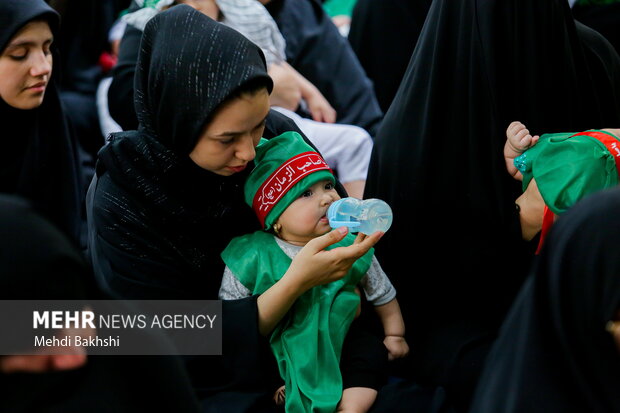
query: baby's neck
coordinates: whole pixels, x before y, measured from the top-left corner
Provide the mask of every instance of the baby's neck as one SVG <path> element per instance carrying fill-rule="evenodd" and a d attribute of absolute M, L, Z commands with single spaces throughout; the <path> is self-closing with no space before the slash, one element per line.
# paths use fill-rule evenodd
<path fill-rule="evenodd" d="M 302 247 L 306 245 L 307 243 L 307 241 L 298 241 L 290 240 L 286 239 L 274 234 L 274 236 L 283 241 L 289 244 Z"/>

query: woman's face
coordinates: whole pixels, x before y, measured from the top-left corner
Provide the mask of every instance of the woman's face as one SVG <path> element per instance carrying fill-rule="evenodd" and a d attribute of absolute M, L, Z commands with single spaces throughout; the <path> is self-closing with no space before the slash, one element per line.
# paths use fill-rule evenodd
<path fill-rule="evenodd" d="M 43 21 L 32 21 L 21 28 L 9 42 L 0 56 L 0 96 L 6 103 L 15 108 L 26 110 L 35 108 L 41 105 L 52 71 L 52 55 L 50 49 L 53 39 L 49 24 Z"/>
<path fill-rule="evenodd" d="M 253 94 L 245 94 L 238 98 L 232 100 L 220 108 L 200 136 L 196 145 L 190 154 L 191 159 L 202 168 L 223 176 L 230 176 L 245 169 L 248 163 L 255 158 L 255 148 L 263 134 L 266 118 L 269 111 L 269 95 L 266 88 Z"/>

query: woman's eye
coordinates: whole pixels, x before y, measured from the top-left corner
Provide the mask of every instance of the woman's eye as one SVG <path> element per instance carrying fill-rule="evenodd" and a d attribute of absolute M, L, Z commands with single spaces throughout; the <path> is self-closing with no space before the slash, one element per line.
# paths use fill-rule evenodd
<path fill-rule="evenodd" d="M 19 61 L 24 60 L 27 56 L 27 54 L 23 54 L 25 55 L 9 55 L 9 56 L 12 60 Z"/>
<path fill-rule="evenodd" d="M 228 145 L 231 144 L 234 140 L 234 138 L 230 138 L 232 139 L 222 140 L 220 140 L 220 143 L 224 145 Z"/>

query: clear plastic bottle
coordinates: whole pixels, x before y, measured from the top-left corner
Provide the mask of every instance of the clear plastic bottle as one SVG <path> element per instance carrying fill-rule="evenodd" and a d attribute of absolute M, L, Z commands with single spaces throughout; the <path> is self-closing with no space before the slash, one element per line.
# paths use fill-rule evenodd
<path fill-rule="evenodd" d="M 360 200 L 356 198 L 348 197 L 334 202 L 330 206 L 327 213 L 327 217 L 332 228 L 337 228 L 343 226 L 348 227 L 351 233 L 360 232 L 369 235 L 377 231 L 385 232 L 390 228 L 393 218 L 392 210 L 388 204 L 382 200 L 373 198 L 365 200 Z"/>

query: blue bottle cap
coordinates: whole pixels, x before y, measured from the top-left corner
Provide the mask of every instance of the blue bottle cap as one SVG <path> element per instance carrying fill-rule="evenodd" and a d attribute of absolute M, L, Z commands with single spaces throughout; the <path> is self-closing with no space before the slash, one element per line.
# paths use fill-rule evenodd
<path fill-rule="evenodd" d="M 358 227 L 362 224 L 358 221 L 339 221 L 335 219 L 338 208 L 339 205 L 347 198 L 343 198 L 331 204 L 327 212 L 327 216 L 329 223 L 332 228 L 337 228 L 343 226 L 350 228 Z"/>

